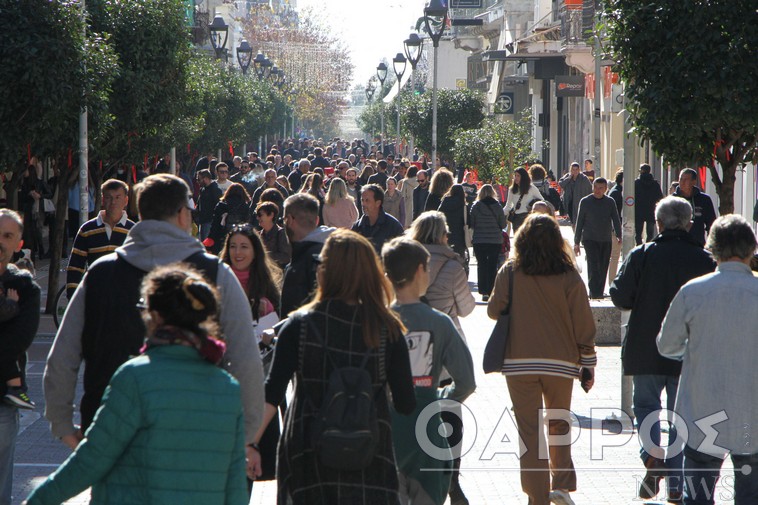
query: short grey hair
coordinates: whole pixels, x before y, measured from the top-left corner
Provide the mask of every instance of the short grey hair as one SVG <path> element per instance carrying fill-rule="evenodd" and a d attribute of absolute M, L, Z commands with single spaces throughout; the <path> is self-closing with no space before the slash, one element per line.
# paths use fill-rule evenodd
<path fill-rule="evenodd" d="M 718 261 L 725 261 L 735 257 L 742 259 L 750 258 L 755 254 L 757 245 L 756 238 L 751 226 L 741 215 L 733 214 L 729 214 L 720 217 L 713 223 L 708 238 L 706 246 Z"/>
<path fill-rule="evenodd" d="M 667 196 L 659 201 L 655 209 L 655 218 L 659 223 L 663 230 L 682 230 L 687 231 L 690 222 L 692 218 L 692 206 L 688 201 L 680 197 L 674 196 Z"/>
<path fill-rule="evenodd" d="M 17 211 L 5 208 L 0 209 L 0 219 L 9 219 L 15 222 L 19 229 L 19 236 L 23 235 L 23 220 L 21 216 Z"/>
<path fill-rule="evenodd" d="M 415 220 L 414 220 L 409 231 L 411 238 L 423 244 L 442 244 L 444 236 L 448 233 L 448 229 L 445 215 L 441 212 L 437 211 L 425 211 Z"/>

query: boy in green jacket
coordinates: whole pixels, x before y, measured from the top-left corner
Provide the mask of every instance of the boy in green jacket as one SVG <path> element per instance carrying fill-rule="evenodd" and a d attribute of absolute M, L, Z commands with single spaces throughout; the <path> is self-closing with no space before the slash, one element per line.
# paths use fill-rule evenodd
<path fill-rule="evenodd" d="M 419 242 L 402 237 L 394 239 L 383 247 L 382 258 L 387 275 L 393 285 L 396 300 L 392 307 L 409 330 L 405 336 L 408 346 L 417 402 L 416 412 L 408 416 L 392 414 L 392 427 L 400 487 L 401 503 L 419 505 L 441 505 L 446 501 L 452 473 L 444 471 L 428 471 L 436 469 L 452 469 L 454 456 L 451 450 L 444 459 L 431 457 L 423 450 L 421 445 L 448 448 L 447 440 L 439 435 L 438 428 L 441 424 L 440 409 L 432 404 L 442 399 L 463 402 L 475 389 L 473 363 L 468 349 L 449 316 L 421 302 L 420 297 L 424 295 L 429 285 L 429 253 Z M 415 435 L 415 428 L 418 417 L 428 407 L 434 410 L 434 414 L 426 424 L 426 440 L 419 440 Z M 454 381 L 442 389 L 437 388 L 444 367 Z"/>

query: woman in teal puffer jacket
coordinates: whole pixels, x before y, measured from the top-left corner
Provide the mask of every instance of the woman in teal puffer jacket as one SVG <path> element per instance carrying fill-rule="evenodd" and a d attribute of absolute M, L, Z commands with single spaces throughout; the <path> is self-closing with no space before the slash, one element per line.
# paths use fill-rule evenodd
<path fill-rule="evenodd" d="M 157 505 L 246 505 L 249 500 L 245 478 L 244 438 L 241 400 L 237 381 L 216 365 L 223 356 L 224 344 L 207 335 L 213 329 L 219 301 L 216 292 L 199 273 L 186 265 L 173 264 L 155 270 L 143 280 L 142 293 L 148 336 L 143 354 L 127 362 L 116 372 L 104 394 L 102 404 L 84 439 L 73 454 L 28 497 L 28 505 L 58 504 L 92 486 L 92 505 L 148 504 Z"/>

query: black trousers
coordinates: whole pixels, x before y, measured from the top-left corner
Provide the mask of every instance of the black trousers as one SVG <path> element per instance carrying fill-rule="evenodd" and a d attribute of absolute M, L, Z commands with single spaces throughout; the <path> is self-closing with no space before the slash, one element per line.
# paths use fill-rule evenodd
<path fill-rule="evenodd" d="M 477 274 L 478 290 L 479 294 L 489 296 L 493 288 L 495 279 L 497 273 L 498 259 L 502 245 L 494 244 L 473 244 L 474 252 L 477 262 Z"/>
<path fill-rule="evenodd" d="M 643 227 L 646 228 L 646 238 L 645 242 L 650 242 L 655 237 L 656 233 L 656 224 L 655 220 L 644 220 L 635 220 L 635 239 L 636 245 L 642 245 L 642 237 Z"/>
<path fill-rule="evenodd" d="M 588 274 L 588 279 L 590 298 L 601 298 L 603 295 L 603 291 L 609 266 L 612 246 L 612 242 L 585 240 L 582 243 L 585 250 Z"/>

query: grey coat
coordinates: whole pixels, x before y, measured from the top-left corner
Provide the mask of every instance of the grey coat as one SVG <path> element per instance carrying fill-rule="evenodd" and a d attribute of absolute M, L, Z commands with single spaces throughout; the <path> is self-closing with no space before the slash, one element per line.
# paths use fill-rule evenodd
<path fill-rule="evenodd" d="M 476 201 L 471 208 L 470 217 L 470 225 L 474 231 L 472 244 L 502 244 L 503 240 L 502 230 L 506 227 L 506 216 L 503 209 L 497 201 L 488 197 L 487 199 Z"/>

